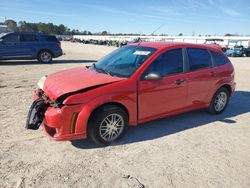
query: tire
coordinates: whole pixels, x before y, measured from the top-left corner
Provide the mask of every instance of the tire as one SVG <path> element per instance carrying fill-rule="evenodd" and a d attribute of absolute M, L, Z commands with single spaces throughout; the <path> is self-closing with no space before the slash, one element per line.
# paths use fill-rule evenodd
<path fill-rule="evenodd" d="M 229 92 L 227 88 L 223 87 L 219 89 L 214 95 L 211 101 L 210 105 L 208 109 L 209 113 L 214 114 L 219 114 L 223 112 L 226 108 L 229 100 Z"/>
<path fill-rule="evenodd" d="M 128 116 L 126 112 L 122 109 L 116 106 L 112 105 L 108 105 L 101 108 L 94 112 L 88 124 L 88 136 L 97 144 L 101 146 L 107 146 L 111 144 L 114 141 L 121 137 L 126 132 L 128 125 Z M 115 121 L 119 123 L 113 124 L 111 123 Z"/>
<path fill-rule="evenodd" d="M 53 56 L 51 52 L 47 50 L 45 50 L 41 51 L 38 55 L 38 61 L 42 63 L 51 63 L 52 61 Z"/>
<path fill-rule="evenodd" d="M 250 57 L 250 51 L 245 54 L 247 55 L 245 56 Z"/>

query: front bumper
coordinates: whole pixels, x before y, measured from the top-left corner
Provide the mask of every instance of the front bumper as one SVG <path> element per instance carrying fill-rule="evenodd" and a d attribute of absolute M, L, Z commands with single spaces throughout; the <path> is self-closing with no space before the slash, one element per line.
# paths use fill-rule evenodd
<path fill-rule="evenodd" d="M 87 123 L 89 115 L 87 105 L 82 104 L 70 105 L 62 105 L 59 107 L 53 106 L 46 96 L 44 98 L 44 93 L 41 89 L 37 89 L 33 97 L 34 101 L 30 109 L 34 109 L 33 104 L 37 101 L 44 101 L 40 104 L 46 104 L 46 109 L 42 113 L 39 120 L 39 126 L 36 126 L 36 129 L 38 129 L 41 123 L 43 129 L 46 133 L 49 138 L 58 141 L 83 139 L 87 137 Z M 28 121 L 31 117 L 29 112 L 27 122 L 31 122 L 33 121 Z M 39 108 L 38 111 L 34 111 L 40 114 Z M 26 128 L 31 129 L 26 126 Z M 32 120 L 34 119 L 36 118 L 32 118 Z"/>
<path fill-rule="evenodd" d="M 42 125 L 43 130 L 45 131 L 49 138 L 58 141 L 83 139 L 87 137 L 86 131 L 86 127 L 84 130 L 83 127 L 85 127 L 81 121 L 81 118 L 77 114 L 77 118 L 74 118 L 76 114 L 80 113 L 83 107 L 83 105 L 74 105 L 72 106 L 64 106 L 60 108 L 49 107 L 45 113 L 44 118 Z"/>

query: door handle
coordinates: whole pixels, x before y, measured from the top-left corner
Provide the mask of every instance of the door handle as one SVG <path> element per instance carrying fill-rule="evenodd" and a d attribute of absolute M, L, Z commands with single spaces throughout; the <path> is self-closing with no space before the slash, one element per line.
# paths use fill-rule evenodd
<path fill-rule="evenodd" d="M 209 72 L 209 76 L 214 76 L 215 74 L 213 71 L 211 72 Z"/>
<path fill-rule="evenodd" d="M 183 79 L 178 79 L 174 82 L 178 85 L 179 85 L 183 83 L 184 82 L 186 81 Z"/>

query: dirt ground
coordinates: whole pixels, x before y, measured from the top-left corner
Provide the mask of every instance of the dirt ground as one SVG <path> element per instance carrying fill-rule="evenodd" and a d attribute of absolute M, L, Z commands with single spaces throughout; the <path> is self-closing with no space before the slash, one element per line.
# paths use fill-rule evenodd
<path fill-rule="evenodd" d="M 63 42 L 62 46 L 66 55 L 59 58 L 52 64 L 40 64 L 35 61 L 0 61 L 0 187 L 136 187 L 140 187 L 135 177 L 146 187 L 201 187 L 250 188 L 250 58 L 232 58 L 236 73 L 237 90 L 231 100 L 227 109 L 223 114 L 215 116 L 208 114 L 205 109 L 155 121 L 134 128 L 130 128 L 124 138 L 106 148 L 96 147 L 90 140 L 57 142 L 48 139 L 42 130 L 34 131 L 24 129 L 27 113 L 32 101 L 31 97 L 36 87 L 36 83 L 43 75 L 68 68 L 88 65 L 115 49 L 114 47 L 88 45 Z M 125 178 L 129 175 L 134 178 Z"/>

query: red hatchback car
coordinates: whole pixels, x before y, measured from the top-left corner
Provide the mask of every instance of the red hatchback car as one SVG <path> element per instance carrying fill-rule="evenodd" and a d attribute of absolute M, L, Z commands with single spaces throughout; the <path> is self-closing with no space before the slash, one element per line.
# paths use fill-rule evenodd
<path fill-rule="evenodd" d="M 209 45 L 201 45 L 182 43 L 157 43 L 143 42 L 122 47 L 116 50 L 96 63 L 89 67 L 81 67 L 59 72 L 43 77 L 38 83 L 38 88 L 35 93 L 34 100 L 29 112 L 27 120 L 26 128 L 31 129 L 38 129 L 40 124 L 51 139 L 58 140 L 68 140 L 83 139 L 90 136 L 95 143 L 102 145 L 108 145 L 113 141 L 120 137 L 126 130 L 128 125 L 133 126 L 149 121 L 197 109 L 207 108 L 210 113 L 215 114 L 219 114 L 226 108 L 229 98 L 233 93 L 235 89 L 234 74 L 234 68 L 230 61 L 217 46 Z"/>

